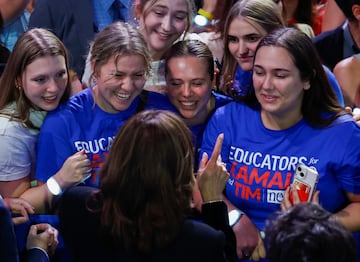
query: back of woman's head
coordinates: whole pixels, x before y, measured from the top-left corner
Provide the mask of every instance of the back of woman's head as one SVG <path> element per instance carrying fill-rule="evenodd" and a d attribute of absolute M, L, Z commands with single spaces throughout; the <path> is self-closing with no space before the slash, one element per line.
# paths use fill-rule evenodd
<path fill-rule="evenodd" d="M 168 63 L 172 58 L 183 57 L 196 57 L 200 59 L 204 62 L 211 79 L 213 79 L 214 75 L 214 61 L 212 53 L 206 44 L 198 40 L 183 40 L 185 41 L 180 41 L 172 45 L 168 51 L 165 56 L 165 76 L 169 71 L 168 67 Z"/>
<path fill-rule="evenodd" d="M 93 74 L 97 74 L 101 67 L 108 62 L 110 58 L 114 56 L 117 57 L 127 55 L 138 55 L 143 56 L 146 64 L 146 72 L 149 73 L 151 68 L 150 61 L 151 61 L 147 45 L 143 37 L 135 27 L 131 25 L 121 22 L 115 22 L 106 27 L 96 35 L 91 50 L 91 55 L 90 59 L 94 71 Z"/>
<path fill-rule="evenodd" d="M 302 81 L 308 81 L 310 85 L 309 89 L 305 90 L 301 108 L 303 116 L 311 125 L 320 127 L 329 124 L 338 113 L 342 112 L 342 109 L 337 101 L 336 95 L 330 85 L 316 50 L 311 40 L 306 34 L 295 28 L 284 27 L 274 31 L 265 37 L 258 45 L 257 50 L 264 46 L 271 46 L 280 47 L 286 49 L 300 73 L 300 77 Z M 324 117 L 324 113 L 330 113 L 331 117 L 329 118 Z"/>
<path fill-rule="evenodd" d="M 26 69 L 26 67 L 37 59 L 47 56 L 63 56 L 65 59 L 67 74 L 69 76 L 68 65 L 68 57 L 66 48 L 60 40 L 51 32 L 45 29 L 37 28 L 33 28 L 21 35 L 18 39 L 8 60 L 1 78 L 0 85 L 1 89 L 0 104 L 0 109 L 4 108 L 9 103 L 13 101 L 18 101 L 18 110 L 21 115 L 25 114 L 26 115 L 31 107 L 31 101 L 23 94 L 24 90 L 20 88 L 22 80 L 22 76 Z M 68 80 L 67 87 L 61 100 L 62 103 L 70 97 L 71 84 Z"/>
<path fill-rule="evenodd" d="M 101 171 L 100 184 L 101 194 L 103 199 L 102 220 L 116 244 L 120 243 L 125 249 L 134 249 L 143 253 L 151 252 L 155 248 L 162 248 L 176 237 L 186 212 L 190 207 L 193 182 L 193 152 L 190 132 L 181 119 L 173 113 L 165 111 L 143 111 L 130 119 L 120 130 L 113 143 L 107 159 Z"/>

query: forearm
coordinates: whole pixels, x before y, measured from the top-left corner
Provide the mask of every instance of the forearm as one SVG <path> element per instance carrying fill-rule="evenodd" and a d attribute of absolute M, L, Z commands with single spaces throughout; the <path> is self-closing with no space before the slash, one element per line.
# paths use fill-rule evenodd
<path fill-rule="evenodd" d="M 360 213 L 360 202 L 352 202 L 346 207 L 337 213 L 335 215 L 336 220 L 343 224 L 347 229 L 353 232 L 356 231 L 360 231 L 360 219 L 359 221 Z"/>
<path fill-rule="evenodd" d="M 41 183 L 40 185 L 33 187 L 30 188 L 23 193 L 20 197 L 28 201 L 35 208 L 34 212 L 38 214 L 49 213 L 51 210 L 51 204 L 53 197 L 53 196 L 49 191 L 46 185 Z"/>
<path fill-rule="evenodd" d="M 218 1 L 219 0 L 203 0 L 203 4 L 202 9 L 206 10 L 207 12 L 212 13 L 215 11 Z"/>

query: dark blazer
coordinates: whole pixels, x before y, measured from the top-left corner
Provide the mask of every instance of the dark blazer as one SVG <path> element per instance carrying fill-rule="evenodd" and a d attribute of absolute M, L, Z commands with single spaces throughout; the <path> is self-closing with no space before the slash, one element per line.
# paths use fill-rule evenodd
<path fill-rule="evenodd" d="M 11 215 L 9 211 L 5 206 L 2 200 L 0 200 L 0 261 L 7 262 L 19 262 L 19 256 L 15 234 Z M 38 249 L 32 249 L 27 251 L 25 255 L 25 261 L 30 262 L 48 262 L 49 260 L 46 254 L 42 251 Z"/>
<path fill-rule="evenodd" d="M 31 15 L 29 23 L 29 28 L 38 27 L 49 29 L 61 39 L 69 52 L 70 60 L 70 68 L 77 72 L 78 76 L 81 78 L 85 65 L 85 61 L 88 51 L 90 42 L 93 40 L 95 34 L 94 32 L 92 6 L 92 0 L 61 0 L 36 0 L 36 7 Z"/>
<path fill-rule="evenodd" d="M 332 71 L 337 63 L 343 59 L 344 30 L 343 30 L 342 25 L 333 30 L 324 32 L 320 34 L 313 38 L 313 42 L 317 50 L 323 64 L 325 65 Z"/>
<path fill-rule="evenodd" d="M 86 208 L 86 204 L 89 200 L 92 193 L 96 189 L 88 187 L 74 187 L 65 192 L 61 199 L 59 208 L 60 226 L 60 231 L 64 238 L 65 243 L 72 253 L 75 261 L 161 261 L 227 261 L 236 261 L 236 250 L 234 241 L 231 244 L 234 248 L 227 250 L 232 250 L 232 255 L 225 255 L 226 245 L 226 238 L 224 232 L 215 229 L 201 222 L 189 219 L 185 221 L 183 227 L 177 240 L 165 249 L 155 251 L 149 256 L 145 257 L 141 257 L 137 254 L 122 251 L 119 247 L 113 248 L 102 240 L 100 228 L 100 214 L 91 212 Z M 224 222 L 219 222 L 225 215 L 221 215 L 214 219 L 218 226 Z M 220 212 L 227 214 L 227 207 Z"/>
<path fill-rule="evenodd" d="M 5 206 L 2 200 L 0 200 L 0 255 L 1 261 L 19 261 L 19 256 L 17 248 L 17 244 L 13 226 L 11 215 L 9 211 Z"/>

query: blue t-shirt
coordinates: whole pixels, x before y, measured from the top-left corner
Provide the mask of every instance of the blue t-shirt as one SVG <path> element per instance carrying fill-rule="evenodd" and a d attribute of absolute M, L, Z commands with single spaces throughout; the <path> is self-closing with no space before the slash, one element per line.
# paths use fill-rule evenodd
<path fill-rule="evenodd" d="M 217 108 L 218 108 L 232 101 L 233 100 L 229 97 L 212 91 L 212 95 L 215 99 L 215 104 L 213 112 L 209 113 L 207 121 L 203 123 L 197 125 L 189 126 L 190 131 L 191 130 L 193 137 L 194 141 L 193 142 L 197 149 L 199 149 L 202 143 L 202 139 L 203 133 L 208 121 Z"/>
<path fill-rule="evenodd" d="M 135 99 L 128 109 L 115 114 L 111 114 L 104 111 L 95 104 L 91 89 L 89 88 L 72 97 L 69 101 L 47 115 L 40 132 L 38 142 L 37 164 L 36 171 L 36 179 L 43 182 L 53 175 L 60 169 L 67 158 L 75 153 L 84 149 L 91 163 L 92 172 L 90 178 L 85 181 L 86 185 L 98 187 L 99 170 L 119 129 L 128 119 L 139 111 L 138 105 L 140 100 L 139 96 Z M 140 103 L 144 104 L 141 109 L 158 109 L 171 110 L 172 108 L 167 98 L 160 94 L 148 91 L 146 101 Z"/>
<path fill-rule="evenodd" d="M 243 103 L 233 102 L 218 109 L 210 120 L 204 134 L 201 152 L 211 153 L 218 135 L 224 132 L 224 138 L 221 155 L 230 173 L 230 178 L 226 186 L 226 193 L 230 202 L 246 213 L 253 222 L 260 230 L 264 229 L 266 219 L 275 211 L 280 210 L 280 205 L 283 198 L 284 191 L 292 181 L 295 167 L 300 162 L 317 169 L 320 176 L 317 188 L 320 192 L 320 202 L 323 207 L 333 213 L 338 211 L 347 205 L 347 200 L 344 192 L 351 192 L 360 195 L 360 129 L 353 120 L 332 125 L 328 128 L 318 129 L 312 127 L 304 120 L 285 130 L 276 131 L 267 129 L 261 121 L 260 111 L 252 109 Z"/>

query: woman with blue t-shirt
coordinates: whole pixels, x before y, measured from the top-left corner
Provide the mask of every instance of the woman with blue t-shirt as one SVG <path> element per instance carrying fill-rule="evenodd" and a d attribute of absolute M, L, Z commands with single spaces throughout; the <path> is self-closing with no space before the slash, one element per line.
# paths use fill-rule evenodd
<path fill-rule="evenodd" d="M 357 144 L 360 140 L 360 129 L 339 103 L 328 82 L 323 68 L 311 41 L 305 34 L 293 28 L 279 28 L 262 39 L 254 54 L 253 89 L 246 97 L 246 102 L 233 102 L 218 109 L 210 120 L 204 133 L 202 151 L 210 153 L 218 134 L 224 133 L 221 157 L 231 175 L 226 187 L 226 196 L 229 209 L 241 209 L 245 213 L 233 227 L 238 243 L 238 257 L 258 259 L 265 256 L 260 232 L 264 229 L 266 220 L 274 212 L 280 209 L 282 201 L 286 207 L 290 207 L 288 196 L 285 192 L 292 180 L 296 165 L 301 163 L 316 169 L 320 176 L 317 188 L 320 192 L 319 197 L 320 204 L 329 211 L 350 231 L 360 231 L 360 222 L 358 215 L 360 208 L 360 148 Z M 254 238 L 254 231 L 258 238 L 255 246 L 243 245 L 250 237 Z"/>
<path fill-rule="evenodd" d="M 263 37 L 274 30 L 285 26 L 280 7 L 276 4 L 274 0 L 244 0 L 236 2 L 230 10 L 225 24 L 224 41 L 225 48 L 224 53 L 222 80 L 222 85 L 220 88 L 225 94 L 240 99 L 245 96 L 252 87 L 251 77 L 252 79 L 254 53 L 258 44 Z M 328 68 L 324 67 L 328 78 L 335 93 L 341 105 L 344 105 L 344 101 L 340 87 L 334 75 Z"/>
<path fill-rule="evenodd" d="M 95 39 L 91 52 L 92 76 L 95 81 L 95 85 L 86 89 L 74 96 L 65 104 L 56 110 L 48 114 L 40 132 L 38 146 L 36 177 L 38 181 L 45 182 L 52 178 L 68 156 L 84 150 L 90 162 L 89 177 L 84 181 L 86 185 L 98 187 L 99 170 L 108 153 L 115 136 L 119 129 L 127 119 L 141 110 L 156 107 L 160 109 L 167 109 L 168 102 L 158 93 L 141 93 L 150 70 L 150 59 L 146 43 L 136 28 L 124 23 L 118 22 L 110 25 L 99 32 Z M 52 181 L 54 194 L 59 194 L 68 187 L 78 184 L 84 180 L 71 181 L 73 183 L 64 183 L 55 177 Z"/>
<path fill-rule="evenodd" d="M 167 85 L 166 90 L 166 94 L 170 101 L 192 132 L 195 146 L 197 148 L 201 147 L 202 135 L 208 120 L 215 110 L 217 108 L 233 100 L 232 99 L 219 93 L 213 92 L 214 68 L 214 59 L 212 53 L 206 44 L 197 40 L 180 41 L 171 46 L 165 57 L 165 76 Z"/>

